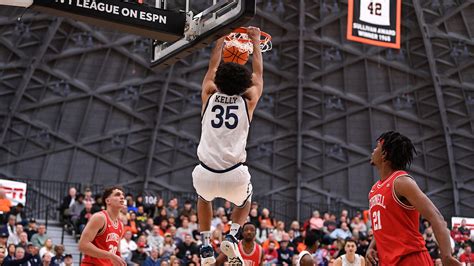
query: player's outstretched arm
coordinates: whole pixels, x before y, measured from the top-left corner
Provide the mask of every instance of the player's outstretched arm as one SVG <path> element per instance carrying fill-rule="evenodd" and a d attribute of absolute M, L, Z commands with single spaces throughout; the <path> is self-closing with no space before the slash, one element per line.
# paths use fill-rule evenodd
<path fill-rule="evenodd" d="M 104 214 L 100 213 L 96 213 L 91 217 L 83 231 L 80 238 L 79 243 L 79 249 L 82 253 L 92 257 L 99 258 L 103 258 L 110 259 L 114 266 L 126 266 L 125 261 L 114 253 L 103 250 L 98 248 L 94 245 L 92 243 L 98 232 L 104 227 L 106 222 Z"/>
<path fill-rule="evenodd" d="M 217 88 L 214 82 L 216 72 L 220 64 L 222 55 L 222 50 L 224 43 L 225 37 L 222 37 L 216 41 L 215 46 L 211 52 L 211 56 L 209 62 L 208 70 L 204 78 L 202 85 L 202 93 L 201 93 L 203 105 L 206 103 L 210 95 L 217 91 Z"/>
<path fill-rule="evenodd" d="M 252 78 L 252 87 L 245 92 L 244 96 L 249 100 L 249 104 L 252 105 L 252 104 L 256 105 L 263 92 L 263 59 L 261 50 L 260 45 L 260 38 L 261 32 L 259 28 L 251 26 L 247 28 L 247 32 L 248 36 L 251 40 L 253 45 L 253 50 L 252 71 L 253 69 Z"/>
<path fill-rule="evenodd" d="M 405 198 L 419 213 L 431 223 L 435 236 L 439 243 L 440 253 L 444 266 L 457 265 L 462 265 L 452 255 L 449 232 L 447 228 L 447 225 L 442 215 L 432 202 L 420 189 L 414 180 L 407 176 L 399 176 L 394 183 L 394 188 L 397 196 Z"/>
<path fill-rule="evenodd" d="M 378 262 L 378 255 L 376 249 L 376 245 L 375 238 L 373 238 L 366 252 L 366 256 L 368 265 L 376 265 Z"/>

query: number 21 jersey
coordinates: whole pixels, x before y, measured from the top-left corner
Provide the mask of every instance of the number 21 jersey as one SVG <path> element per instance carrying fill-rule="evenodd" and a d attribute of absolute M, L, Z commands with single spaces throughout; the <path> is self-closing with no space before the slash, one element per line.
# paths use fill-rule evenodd
<path fill-rule="evenodd" d="M 216 170 L 225 170 L 239 163 L 244 163 L 246 159 L 246 146 L 250 123 L 249 118 L 246 100 L 241 96 L 237 95 L 231 96 L 218 92 L 211 95 L 203 112 L 201 123 L 202 127 L 201 137 L 197 152 L 199 160 L 207 166 Z"/>
<path fill-rule="evenodd" d="M 413 206 L 409 206 L 403 203 L 396 195 L 394 189 L 394 181 L 401 176 L 409 176 L 405 171 L 396 171 L 383 181 L 380 180 L 374 184 L 369 194 L 369 209 L 371 221 L 377 248 L 380 265 L 397 265 L 400 259 L 406 255 L 417 252 L 426 251 L 425 242 L 419 231 L 419 213 Z"/>

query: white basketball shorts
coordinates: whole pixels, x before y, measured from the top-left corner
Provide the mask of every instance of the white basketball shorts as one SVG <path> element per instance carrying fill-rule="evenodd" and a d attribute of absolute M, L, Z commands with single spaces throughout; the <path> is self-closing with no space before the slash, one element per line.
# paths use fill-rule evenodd
<path fill-rule="evenodd" d="M 227 170 L 214 170 L 201 163 L 195 167 L 192 173 L 193 181 L 193 185 L 198 195 L 203 199 L 210 202 L 216 198 L 223 198 L 233 203 L 238 207 L 243 207 L 247 201 L 251 201 L 253 190 L 251 182 L 251 177 L 247 166 L 240 164 L 230 168 Z"/>

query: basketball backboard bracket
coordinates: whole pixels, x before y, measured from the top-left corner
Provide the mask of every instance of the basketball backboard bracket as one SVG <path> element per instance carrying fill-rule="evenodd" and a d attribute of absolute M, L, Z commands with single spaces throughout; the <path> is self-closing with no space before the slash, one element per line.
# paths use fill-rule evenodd
<path fill-rule="evenodd" d="M 221 0 L 212 6 L 197 14 L 193 15 L 191 11 L 186 11 L 186 22 L 184 36 L 180 39 L 174 42 L 167 42 L 159 40 L 153 40 L 152 45 L 151 66 L 160 68 L 168 66 L 199 49 L 207 46 L 213 41 L 229 33 L 248 22 L 255 15 L 256 9 L 256 0 Z"/>

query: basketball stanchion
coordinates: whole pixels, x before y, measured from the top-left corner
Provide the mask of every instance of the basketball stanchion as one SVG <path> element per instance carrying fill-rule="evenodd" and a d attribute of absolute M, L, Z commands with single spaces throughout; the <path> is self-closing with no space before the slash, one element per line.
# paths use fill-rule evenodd
<path fill-rule="evenodd" d="M 232 62 L 244 65 L 248 61 L 249 55 L 253 53 L 253 44 L 247 33 L 247 28 L 243 27 L 239 27 L 233 32 L 226 36 L 225 41 L 222 58 L 224 62 Z M 272 49 L 271 35 L 265 32 L 261 31 L 260 38 L 260 47 L 262 52 L 266 52 Z"/>

